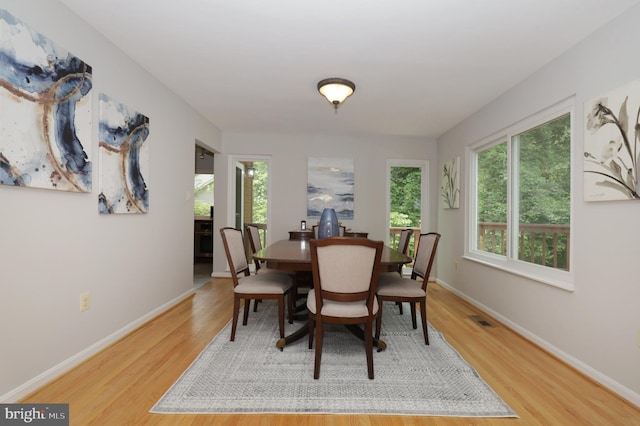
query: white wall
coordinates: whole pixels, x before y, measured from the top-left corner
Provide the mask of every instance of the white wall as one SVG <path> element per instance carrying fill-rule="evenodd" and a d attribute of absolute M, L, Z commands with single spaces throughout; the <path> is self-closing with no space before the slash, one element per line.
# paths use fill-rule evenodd
<path fill-rule="evenodd" d="M 271 241 L 288 238 L 288 231 L 299 228 L 301 220 L 306 220 L 307 157 L 354 158 L 355 185 L 354 190 L 354 221 L 343 221 L 347 227 L 368 232 L 371 239 L 385 240 L 388 227 L 386 221 L 386 163 L 388 159 L 429 160 L 431 164 L 429 179 L 431 183 L 428 206 L 428 223 L 423 226 L 425 231 L 435 229 L 436 223 L 435 195 L 437 197 L 435 164 L 437 153 L 435 141 L 396 137 L 361 138 L 341 136 L 223 133 L 223 154 L 215 156 L 216 183 L 215 196 L 216 214 L 214 227 L 233 226 L 233 218 L 228 218 L 225 210 L 218 207 L 227 204 L 228 156 L 239 154 L 271 155 L 270 176 L 272 180 L 271 208 L 269 234 Z M 221 240 L 216 231 L 214 252 L 223 255 L 214 255 L 214 273 L 223 274 L 227 265 Z"/>
<path fill-rule="evenodd" d="M 438 139 L 439 164 L 457 155 L 464 159 L 465 147 L 574 94 L 576 99 L 575 142 L 573 149 L 574 209 L 572 228 L 574 239 L 572 249 L 576 292 L 568 292 L 466 260 L 461 260 L 464 250 L 464 210 L 469 204 L 464 202 L 467 191 L 465 167 L 461 165 L 463 202 L 460 209 L 439 212 L 438 229 L 446 237 L 441 240 L 437 259 L 439 279 L 555 353 L 640 406 L 640 281 L 636 270 L 640 237 L 639 201 L 588 203 L 582 199 L 584 103 L 632 80 L 640 78 L 640 57 L 637 53 L 637 42 L 640 38 L 640 7 L 634 7 L 631 11 L 597 32 L 459 125 Z M 460 263 L 457 272 L 453 264 L 457 259 Z"/>
<path fill-rule="evenodd" d="M 197 139 L 212 149 L 221 149 L 221 133 L 177 97 L 57 1 L 45 0 L 0 0 L 1 7 L 85 61 L 93 67 L 93 135 L 91 159 L 93 163 L 93 191 L 89 194 L 0 186 L 0 321 L 3 325 L 0 359 L 0 401 L 15 400 L 107 342 L 192 290 L 193 252 L 193 199 L 194 146 Z M 98 215 L 98 178 L 98 93 L 103 93 L 150 117 L 150 172 L 146 179 L 150 194 L 150 212 L 143 215 Z M 84 292 L 91 292 L 91 309 L 79 313 L 79 295 Z"/>

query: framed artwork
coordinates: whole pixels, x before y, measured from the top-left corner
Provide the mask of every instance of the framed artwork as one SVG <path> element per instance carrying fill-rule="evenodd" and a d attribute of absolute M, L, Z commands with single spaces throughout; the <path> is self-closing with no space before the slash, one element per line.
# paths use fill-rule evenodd
<path fill-rule="evenodd" d="M 455 209 L 459 208 L 460 188 L 459 184 L 460 164 L 460 157 L 456 157 L 450 161 L 443 164 L 442 173 L 442 180 L 441 193 L 444 209 Z"/>
<path fill-rule="evenodd" d="M 92 164 L 90 160 L 92 118 L 92 67 L 73 55 L 4 10 L 0 9 L 0 184 L 16 186 L 40 188 L 76 192 L 92 192 Z"/>
<path fill-rule="evenodd" d="M 640 123 L 640 80 L 636 80 L 624 86 L 611 91 L 602 96 L 585 103 L 584 162 L 584 201 L 604 201 L 640 199 L 640 192 L 638 170 L 640 158 Z"/>
<path fill-rule="evenodd" d="M 98 197 L 99 209 L 100 214 L 114 214 L 123 213 L 128 214 L 147 213 L 149 208 L 149 194 L 145 178 L 148 174 L 149 153 L 147 140 L 149 133 L 149 119 L 142 114 L 135 112 L 104 94 L 99 95 L 99 138 L 100 192 Z"/>
<path fill-rule="evenodd" d="M 334 208 L 339 219 L 353 219 L 354 215 L 353 205 L 354 201 L 354 168 L 353 159 L 335 158 L 316 158 L 308 157 L 307 210 L 307 217 L 320 217 L 324 208 Z"/>

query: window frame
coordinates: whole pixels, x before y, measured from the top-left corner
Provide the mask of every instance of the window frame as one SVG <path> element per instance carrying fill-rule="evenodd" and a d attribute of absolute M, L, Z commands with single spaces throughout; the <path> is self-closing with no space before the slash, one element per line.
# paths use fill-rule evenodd
<path fill-rule="evenodd" d="M 517 257 L 517 248 L 513 246 L 519 237 L 514 230 L 517 225 L 518 191 L 517 182 L 519 165 L 512 151 L 513 138 L 520 134 L 566 114 L 570 115 L 570 187 L 571 193 L 570 210 L 570 226 L 569 247 L 575 247 L 573 227 L 574 222 L 575 184 L 574 170 L 575 166 L 574 158 L 575 132 L 575 98 L 571 97 L 526 118 L 504 129 L 478 141 L 466 147 L 465 157 L 469 172 L 467 179 L 468 188 L 465 215 L 465 259 L 473 261 L 559 288 L 569 291 L 574 291 L 574 255 L 570 253 L 568 261 L 569 271 L 557 269 L 520 260 Z M 478 250 L 477 199 L 477 154 L 501 143 L 507 143 L 507 248 L 505 256 Z"/>

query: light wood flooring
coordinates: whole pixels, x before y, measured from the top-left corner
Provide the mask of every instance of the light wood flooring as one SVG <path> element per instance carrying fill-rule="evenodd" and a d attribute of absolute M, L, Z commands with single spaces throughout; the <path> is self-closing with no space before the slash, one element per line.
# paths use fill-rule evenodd
<path fill-rule="evenodd" d="M 516 419 L 346 415 L 183 415 L 149 414 L 149 410 L 229 320 L 232 313 L 231 280 L 216 278 L 196 291 L 195 295 L 142 327 L 78 367 L 21 401 L 36 403 L 70 403 L 70 425 L 325 425 L 378 425 L 383 426 L 406 425 L 622 425 L 640 425 L 640 410 L 559 361 L 435 283 L 430 284 L 428 302 L 429 320 L 520 417 Z M 482 314 L 494 327 L 483 327 L 468 317 Z"/>

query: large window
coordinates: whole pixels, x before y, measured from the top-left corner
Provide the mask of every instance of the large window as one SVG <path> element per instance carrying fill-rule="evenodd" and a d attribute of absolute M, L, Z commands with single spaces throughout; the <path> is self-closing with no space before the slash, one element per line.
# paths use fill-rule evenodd
<path fill-rule="evenodd" d="M 470 220 L 467 255 L 472 258 L 567 289 L 573 289 L 570 267 L 571 213 L 571 106 L 564 104 L 509 129 L 503 135 L 477 144 L 470 151 Z"/>

